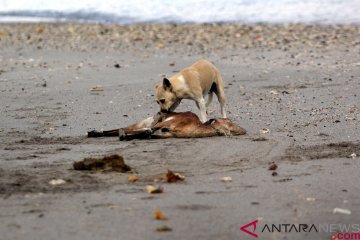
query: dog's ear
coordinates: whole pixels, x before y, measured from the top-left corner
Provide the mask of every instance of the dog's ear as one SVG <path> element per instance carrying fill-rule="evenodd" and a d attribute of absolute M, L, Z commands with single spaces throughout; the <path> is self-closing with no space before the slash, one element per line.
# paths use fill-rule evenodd
<path fill-rule="evenodd" d="M 171 81 L 170 83 L 169 79 L 165 78 L 163 80 L 163 86 L 165 90 L 171 90 Z"/>

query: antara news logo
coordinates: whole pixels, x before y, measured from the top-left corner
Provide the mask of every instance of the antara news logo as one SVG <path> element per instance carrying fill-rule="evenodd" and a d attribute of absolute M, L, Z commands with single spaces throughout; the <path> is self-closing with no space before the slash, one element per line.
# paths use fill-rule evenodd
<path fill-rule="evenodd" d="M 255 220 L 244 225 L 239 228 L 243 233 L 256 238 L 260 238 L 259 234 L 266 233 L 272 233 L 276 232 L 287 233 L 313 233 L 311 232 L 320 233 L 332 233 L 332 240 L 349 240 L 360 239 L 360 224 L 298 224 L 291 224 L 287 223 L 283 224 L 265 224 L 262 226 L 258 226 L 259 221 Z"/>

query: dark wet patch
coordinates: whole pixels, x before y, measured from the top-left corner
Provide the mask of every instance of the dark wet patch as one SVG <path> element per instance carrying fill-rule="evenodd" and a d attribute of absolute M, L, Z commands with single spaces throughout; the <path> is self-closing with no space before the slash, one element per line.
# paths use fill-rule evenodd
<path fill-rule="evenodd" d="M 359 156 L 360 152 L 360 142 L 340 142 L 338 143 L 321 144 L 310 146 L 300 146 L 292 147 L 287 149 L 284 156 L 281 157 L 281 160 L 285 160 L 295 162 L 306 160 L 323 159 L 344 158 L 349 157 L 353 153 Z"/>
<path fill-rule="evenodd" d="M 13 194 L 40 193 L 55 193 L 74 192 L 72 193 L 87 191 L 92 191 L 100 189 L 106 189 L 108 185 L 101 181 L 94 176 L 87 174 L 80 174 L 77 172 L 57 169 L 55 170 L 50 167 L 41 169 L 41 171 L 35 168 L 29 168 L 25 170 L 19 169 L 15 170 L 7 169 L 8 170 L 0 169 L 0 195 L 6 198 Z M 57 178 L 65 180 L 65 184 L 55 185 L 51 185 L 49 181 Z"/>
<path fill-rule="evenodd" d="M 122 156 L 115 154 L 107 156 L 106 156 L 102 158 L 86 158 L 83 160 L 76 162 L 74 162 L 73 166 L 75 170 L 102 171 L 110 171 L 127 172 L 131 170 L 131 168 L 127 165 L 126 165 Z"/>
<path fill-rule="evenodd" d="M 23 139 L 16 142 L 16 143 L 26 145 L 43 145 L 62 144 L 77 144 L 84 143 L 88 142 L 88 140 L 85 136 L 75 137 L 54 137 L 48 138 L 37 136 L 36 136 L 29 139 Z"/>

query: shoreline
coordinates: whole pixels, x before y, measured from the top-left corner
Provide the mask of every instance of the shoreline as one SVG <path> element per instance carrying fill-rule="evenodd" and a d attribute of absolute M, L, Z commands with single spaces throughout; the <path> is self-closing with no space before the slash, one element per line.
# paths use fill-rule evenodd
<path fill-rule="evenodd" d="M 210 52 L 215 50 L 232 49 L 265 48 L 276 49 L 310 47 L 321 49 L 326 49 L 336 47 L 358 51 L 360 47 L 360 25 L 340 25 L 274 24 L 250 24 L 246 25 L 238 24 L 134 24 L 130 25 L 59 23 L 13 23 L 9 24 L 1 24 L 0 39 L 0 47 L 13 46 L 25 46 L 47 49 L 65 47 L 71 49 L 78 48 L 83 49 L 97 43 L 96 49 L 117 49 L 124 50 L 134 48 L 152 48 L 173 50 L 184 44 L 190 50 L 197 50 L 201 52 Z"/>

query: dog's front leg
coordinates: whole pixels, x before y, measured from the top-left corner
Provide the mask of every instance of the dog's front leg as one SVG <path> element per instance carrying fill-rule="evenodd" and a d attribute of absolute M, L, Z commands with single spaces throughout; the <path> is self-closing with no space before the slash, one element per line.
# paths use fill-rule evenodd
<path fill-rule="evenodd" d="M 206 107 L 204 98 L 203 97 L 201 98 L 200 99 L 196 101 L 198 108 L 199 106 L 200 112 L 200 119 L 202 123 L 203 121 L 203 123 L 207 121 Z"/>

